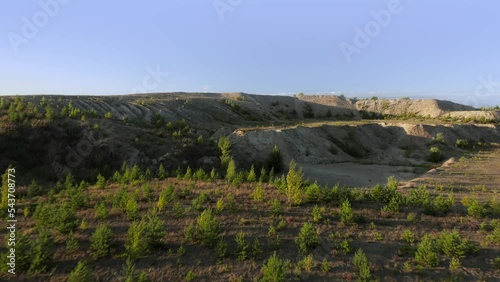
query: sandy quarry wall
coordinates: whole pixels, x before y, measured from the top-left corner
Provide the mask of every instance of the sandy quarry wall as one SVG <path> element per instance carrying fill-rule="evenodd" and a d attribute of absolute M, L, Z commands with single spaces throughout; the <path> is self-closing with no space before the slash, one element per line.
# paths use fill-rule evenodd
<path fill-rule="evenodd" d="M 439 132 L 444 134 L 446 144 L 440 145 L 445 156 L 456 156 L 459 152 L 454 145 L 457 139 L 468 139 L 472 141 L 500 142 L 500 126 L 496 125 L 431 125 L 375 123 L 375 124 L 358 125 L 306 127 L 299 126 L 285 129 L 274 129 L 243 131 L 237 131 L 230 135 L 236 161 L 241 164 L 264 163 L 275 144 L 280 147 L 285 163 L 289 162 L 293 157 L 298 163 L 319 164 L 325 164 L 358 161 L 369 163 L 397 165 L 420 165 L 424 163 L 433 139 Z"/>

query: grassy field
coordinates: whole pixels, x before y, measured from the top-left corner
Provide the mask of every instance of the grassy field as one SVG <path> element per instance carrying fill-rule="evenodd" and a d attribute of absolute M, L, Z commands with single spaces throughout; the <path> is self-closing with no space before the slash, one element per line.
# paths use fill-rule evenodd
<path fill-rule="evenodd" d="M 405 188 L 391 177 L 386 184 L 370 188 L 322 187 L 303 179 L 300 168 L 293 168 L 283 176 L 256 175 L 250 172 L 228 172 L 223 180 L 215 173 L 183 172 L 161 180 L 137 169 L 125 167 L 111 179 L 100 178 L 94 185 L 78 184 L 72 177 L 50 188 L 49 192 L 35 184 L 18 188 L 18 219 L 16 281 L 75 281 L 374 281 L 496 281 L 500 276 L 500 201 L 497 197 L 500 154 L 498 147 L 491 147 L 424 176 Z M 2 279 L 12 279 L 5 266 L 6 249 L 2 248 Z M 2 236 L 6 235 L 6 223 L 2 221 Z"/>

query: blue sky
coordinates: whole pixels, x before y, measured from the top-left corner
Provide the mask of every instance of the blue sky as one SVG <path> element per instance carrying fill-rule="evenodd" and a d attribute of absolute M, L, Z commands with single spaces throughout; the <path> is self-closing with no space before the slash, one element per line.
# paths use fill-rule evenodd
<path fill-rule="evenodd" d="M 37 1 L 4 1 L 0 14 L 0 94 L 122 94 L 144 89 L 153 92 L 188 91 L 243 92 L 259 94 L 341 92 L 349 96 L 391 96 L 432 97 L 472 104 L 500 104 L 500 2 L 492 0 L 476 1 L 421 0 L 342 0 L 184 0 L 152 1 L 41 0 Z M 362 46 L 355 43 L 356 27 L 368 37 L 369 43 Z M 343 43 L 358 49 L 348 60 L 340 47 Z M 390 16 L 390 21 L 377 21 L 372 12 Z M 162 73 L 151 78 L 152 69 Z M 372 28 L 372 35 L 366 35 L 367 28 Z"/>

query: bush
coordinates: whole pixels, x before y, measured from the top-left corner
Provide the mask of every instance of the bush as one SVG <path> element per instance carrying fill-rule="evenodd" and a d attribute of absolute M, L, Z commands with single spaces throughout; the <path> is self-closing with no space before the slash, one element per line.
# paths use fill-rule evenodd
<path fill-rule="evenodd" d="M 450 194 L 447 199 L 442 195 L 438 195 L 434 200 L 427 199 L 425 203 L 424 201 L 423 207 L 424 207 L 423 213 L 429 215 L 433 215 L 444 214 L 448 213 L 451 208 L 454 204 L 454 197 Z"/>
<path fill-rule="evenodd" d="M 316 203 L 319 201 L 321 192 L 319 185 L 315 182 L 307 187 L 305 192 L 306 200 L 309 203 Z"/>
<path fill-rule="evenodd" d="M 143 240 L 143 237 L 145 237 L 146 230 L 145 229 L 145 224 L 142 222 L 138 222 L 136 221 L 131 224 L 128 230 L 128 235 L 127 240 L 125 244 L 125 248 L 129 257 L 133 259 L 137 259 L 144 255 L 148 248 L 146 240 Z"/>
<path fill-rule="evenodd" d="M 125 210 L 127 217 L 131 220 L 137 219 L 139 216 L 139 208 L 137 200 L 135 196 L 129 196 L 126 205 Z"/>
<path fill-rule="evenodd" d="M 204 246 L 213 247 L 218 242 L 220 232 L 221 232 L 219 224 L 216 217 L 212 213 L 212 209 L 207 209 L 201 213 L 201 214 L 197 219 L 197 237 Z"/>
<path fill-rule="evenodd" d="M 234 159 L 231 158 L 229 161 L 227 168 L 226 175 L 226 179 L 229 183 L 233 182 L 234 179 L 236 179 L 237 175 L 236 167 L 236 163 L 235 163 Z"/>
<path fill-rule="evenodd" d="M 102 202 L 100 203 L 95 205 L 94 209 L 96 214 L 96 217 L 101 220 L 105 219 L 107 218 L 109 214 L 105 204 L 106 203 Z"/>
<path fill-rule="evenodd" d="M 318 205 L 315 205 L 312 211 L 313 222 L 318 223 L 323 217 L 323 213 L 325 212 L 325 208 L 319 208 Z"/>
<path fill-rule="evenodd" d="M 30 273 L 45 273 L 49 271 L 53 261 L 53 252 L 52 248 L 54 244 L 54 241 L 50 233 L 47 229 L 41 229 L 39 233 L 38 237 L 34 243 L 31 252 L 31 264 L 29 270 Z"/>
<path fill-rule="evenodd" d="M 105 224 L 101 224 L 97 228 L 93 234 L 90 239 L 91 245 L 91 249 L 93 253 L 94 258 L 101 258 L 107 256 L 110 252 L 111 247 L 113 240 L 113 233 L 110 227 Z"/>
<path fill-rule="evenodd" d="M 441 155 L 441 151 L 438 146 L 434 146 L 430 148 L 428 157 L 427 158 L 428 161 L 431 162 L 438 162 L 442 160 L 443 158 L 442 153 Z"/>
<path fill-rule="evenodd" d="M 33 198 L 33 197 L 42 195 L 44 192 L 43 188 L 37 184 L 35 180 L 32 180 L 31 184 L 28 187 L 28 192 L 27 190 L 28 198 Z"/>
<path fill-rule="evenodd" d="M 170 184 L 167 188 L 168 189 L 163 190 L 160 194 L 157 206 L 159 210 L 162 210 L 169 204 L 177 198 L 174 187 Z"/>
<path fill-rule="evenodd" d="M 470 140 L 464 139 L 457 139 L 455 145 L 457 148 L 466 149 L 470 148 L 471 146 L 470 142 L 468 141 Z"/>
<path fill-rule="evenodd" d="M 79 248 L 79 243 L 73 232 L 71 232 L 68 236 L 66 240 L 66 250 L 68 253 L 72 253 L 77 251 Z"/>
<path fill-rule="evenodd" d="M 157 172 L 157 176 L 159 180 L 163 180 L 168 176 L 163 165 L 164 164 L 160 164 Z"/>
<path fill-rule="evenodd" d="M 403 234 L 402 237 L 403 240 L 411 244 L 413 244 L 415 240 L 415 236 L 413 232 L 409 229 L 406 229 Z"/>
<path fill-rule="evenodd" d="M 349 200 L 345 200 L 341 205 L 340 210 L 341 221 L 344 223 L 353 223 L 354 221 L 354 213 L 350 203 Z"/>
<path fill-rule="evenodd" d="M 377 184 L 377 185 L 370 189 L 369 194 L 371 199 L 374 201 L 381 203 L 389 203 L 392 198 L 397 194 L 397 192 L 395 188 L 390 188 L 387 186 L 385 187 L 379 184 Z"/>
<path fill-rule="evenodd" d="M 103 176 L 99 173 L 97 177 L 96 185 L 97 187 L 102 189 L 105 188 L 106 182 L 106 180 L 104 176 Z"/>
<path fill-rule="evenodd" d="M 146 241 L 149 250 L 161 246 L 162 242 L 161 241 L 165 234 L 165 227 L 163 222 L 158 216 L 158 215 L 155 209 L 153 212 L 147 214 L 143 219 L 145 226 L 145 238 L 142 239 Z"/>
<path fill-rule="evenodd" d="M 295 205 L 300 205 L 303 200 L 303 192 L 301 188 L 303 179 L 303 173 L 302 169 L 297 169 L 296 163 L 292 159 L 289 166 L 289 171 L 286 178 L 287 186 L 285 193 L 287 197 L 287 201 L 290 206 Z"/>
<path fill-rule="evenodd" d="M 418 206 L 422 205 L 429 200 L 430 196 L 430 194 L 428 190 L 427 191 L 427 186 L 423 185 L 419 185 L 417 189 L 411 190 L 407 201 L 408 205 L 414 206 Z"/>
<path fill-rule="evenodd" d="M 312 224 L 308 222 L 303 224 L 303 226 L 300 230 L 298 238 L 297 237 L 296 242 L 298 246 L 301 253 L 307 253 L 308 249 L 315 248 L 319 243 L 318 235 L 317 234 L 316 230 Z"/>
<path fill-rule="evenodd" d="M 237 261 L 243 261 L 247 259 L 248 257 L 248 252 L 249 244 L 245 239 L 245 235 L 241 230 L 236 236 L 235 240 L 237 245 L 236 248 L 236 252 L 238 255 Z"/>
<path fill-rule="evenodd" d="M 278 199 L 274 199 L 270 201 L 270 207 L 271 213 L 275 216 L 279 216 L 283 214 L 283 208 L 281 203 Z"/>
<path fill-rule="evenodd" d="M 436 248 L 435 245 L 432 240 L 428 235 L 425 235 L 420 243 L 418 244 L 415 256 L 417 263 L 423 266 L 434 267 L 438 265 L 439 263 L 439 258 L 436 252 Z"/>
<path fill-rule="evenodd" d="M 264 265 L 262 269 L 263 276 L 261 281 L 264 282 L 284 282 L 285 280 L 285 264 L 276 254 L 276 252 L 274 252 Z"/>
<path fill-rule="evenodd" d="M 363 249 L 358 249 L 353 258 L 353 264 L 355 268 L 359 272 L 358 281 L 371 281 L 371 272 L 369 266 L 368 260 L 367 260 L 366 256 L 362 250 Z"/>
<path fill-rule="evenodd" d="M 200 211 L 203 210 L 203 205 L 210 200 L 209 199 L 208 195 L 204 192 L 201 192 L 200 195 L 192 200 L 192 207 L 196 210 Z"/>
<path fill-rule="evenodd" d="M 78 220 L 74 211 L 69 205 L 66 204 L 56 209 L 55 213 L 56 214 L 52 216 L 51 225 L 53 225 L 57 231 L 63 234 L 68 234 L 75 231 L 78 226 Z"/>
<path fill-rule="evenodd" d="M 94 280 L 94 276 L 93 278 L 92 272 L 85 261 L 80 261 L 76 267 L 71 271 L 68 278 L 68 282 L 93 282 Z"/>
<path fill-rule="evenodd" d="M 468 215 L 473 217 L 480 218 L 488 216 L 488 215 L 492 214 L 493 210 L 493 209 L 490 203 L 488 202 L 484 204 L 480 204 L 477 198 L 471 198 L 467 204 L 468 210 Z"/>
<path fill-rule="evenodd" d="M 261 183 L 258 183 L 255 189 L 252 194 L 252 195 L 253 200 L 260 202 L 264 200 L 264 193 L 263 188 Z"/>
<path fill-rule="evenodd" d="M 474 253 L 478 250 L 472 241 L 465 239 L 463 239 L 456 229 L 450 232 L 443 231 L 440 235 L 436 241 L 436 247 L 442 254 L 446 255 L 451 258 L 461 259 L 465 257 L 465 255 Z"/>
<path fill-rule="evenodd" d="M 283 162 L 281 153 L 279 147 L 275 145 L 272 150 L 267 160 L 267 170 L 269 171 L 273 170 L 275 173 L 279 173 L 282 171 L 283 167 Z"/>
<path fill-rule="evenodd" d="M 255 182 L 257 177 L 256 176 L 255 169 L 253 165 L 252 165 L 250 170 L 247 176 L 247 182 Z"/>

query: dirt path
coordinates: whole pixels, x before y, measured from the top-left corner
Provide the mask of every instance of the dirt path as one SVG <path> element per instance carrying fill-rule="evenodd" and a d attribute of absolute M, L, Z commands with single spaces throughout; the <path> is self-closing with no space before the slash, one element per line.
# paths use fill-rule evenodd
<path fill-rule="evenodd" d="M 496 191 L 500 190 L 500 144 L 496 144 L 491 147 L 474 153 L 470 153 L 465 157 L 458 160 L 451 161 L 439 168 L 431 170 L 419 177 L 408 182 L 407 186 L 416 186 L 420 184 L 429 184 L 433 186 L 437 186 L 441 189 L 447 190 L 452 188 L 456 191 Z"/>
<path fill-rule="evenodd" d="M 377 184 L 386 184 L 388 177 L 393 176 L 402 181 L 407 181 L 418 177 L 417 168 L 406 166 L 371 165 L 348 162 L 349 163 L 323 164 L 300 164 L 300 166 L 304 168 L 305 176 L 311 179 L 317 179 L 319 184 L 326 185 L 324 184 L 333 185 L 338 182 L 339 184 L 354 187 L 371 187 Z"/>

